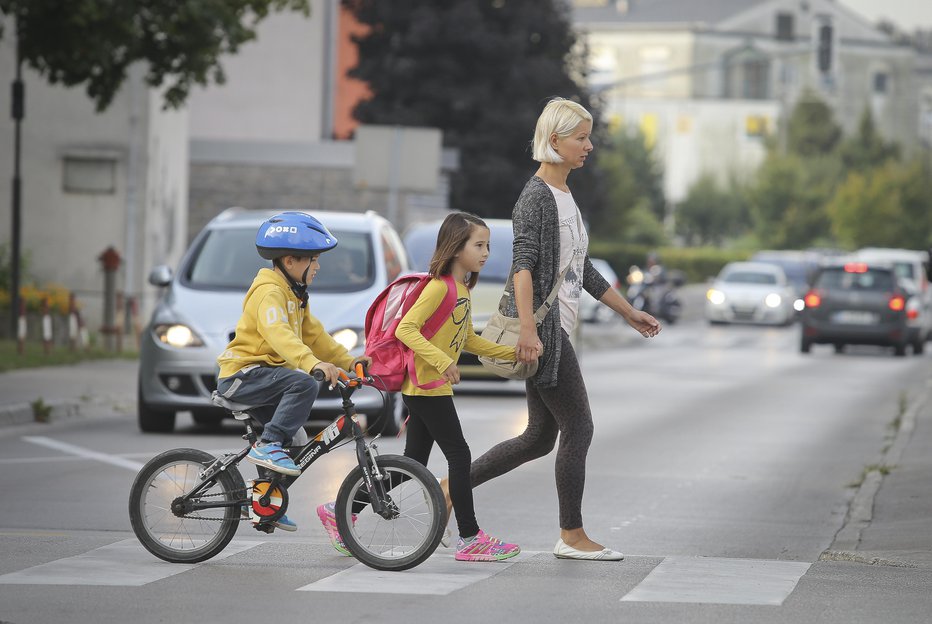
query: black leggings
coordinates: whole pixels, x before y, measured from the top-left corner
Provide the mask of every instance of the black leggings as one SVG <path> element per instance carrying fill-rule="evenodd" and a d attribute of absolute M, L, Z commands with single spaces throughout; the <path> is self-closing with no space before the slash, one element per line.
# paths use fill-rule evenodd
<path fill-rule="evenodd" d="M 527 380 L 528 426 L 520 436 L 500 443 L 485 453 L 472 464 L 471 477 L 473 488 L 529 461 L 547 455 L 554 447 L 558 433 L 560 441 L 555 464 L 556 485 L 559 503 L 560 529 L 574 529 L 583 527 L 581 508 L 585 480 L 586 460 L 593 433 L 593 423 L 587 394 L 577 358 L 567 334 L 563 331 L 557 386 L 552 388 L 541 388 L 531 380 Z"/>
<path fill-rule="evenodd" d="M 422 396 L 402 395 L 410 414 L 407 429 L 404 455 L 413 459 L 426 466 L 435 440 L 448 461 L 449 489 L 460 536 L 466 538 L 476 535 L 479 529 L 475 515 L 470 476 L 471 452 L 465 440 L 452 396 Z"/>

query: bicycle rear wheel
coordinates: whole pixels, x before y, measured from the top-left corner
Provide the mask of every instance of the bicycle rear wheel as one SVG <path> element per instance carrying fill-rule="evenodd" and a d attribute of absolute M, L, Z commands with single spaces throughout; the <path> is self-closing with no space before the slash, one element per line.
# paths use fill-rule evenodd
<path fill-rule="evenodd" d="M 349 550 L 360 562 L 379 570 L 398 571 L 411 568 L 426 560 L 435 550 L 442 537 L 446 518 L 444 498 L 436 478 L 422 465 L 410 458 L 394 455 L 383 455 L 378 458 L 379 468 L 387 478 L 384 482 L 386 494 L 384 503 L 392 510 L 391 517 L 387 519 L 373 512 L 361 469 L 358 465 L 345 479 L 339 491 L 336 502 L 336 518 L 341 537 Z M 367 505 L 354 517 L 353 506 Z"/>
<path fill-rule="evenodd" d="M 200 483 L 199 474 L 216 459 L 211 454 L 195 449 L 173 449 L 157 456 L 148 462 L 138 474 L 131 489 L 129 504 L 129 512 L 133 531 L 146 549 L 159 558 L 174 563 L 195 563 L 209 559 L 223 550 L 233 537 L 241 521 L 241 507 L 233 506 L 194 510 L 179 515 L 172 510 L 173 502 Z M 218 503 L 245 500 L 245 484 L 236 466 L 230 466 L 215 477 L 192 501 Z"/>

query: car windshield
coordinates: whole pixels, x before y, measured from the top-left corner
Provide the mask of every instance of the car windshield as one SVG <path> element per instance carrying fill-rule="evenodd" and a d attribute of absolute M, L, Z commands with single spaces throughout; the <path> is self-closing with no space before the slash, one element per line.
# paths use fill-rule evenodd
<path fill-rule="evenodd" d="M 810 276 L 810 266 L 805 263 L 789 260 L 779 259 L 764 258 L 760 259 L 755 259 L 755 261 L 776 265 L 783 269 L 788 281 L 792 283 L 797 290 L 802 290 L 806 288 L 808 284 Z"/>
<path fill-rule="evenodd" d="M 184 278 L 186 284 L 195 288 L 244 290 L 248 289 L 260 268 L 271 268 L 271 262 L 261 258 L 255 250 L 255 229 L 212 229 L 196 251 L 186 270 Z M 310 288 L 311 292 L 347 292 L 367 289 L 374 281 L 374 267 L 372 246 L 369 234 L 362 232 L 343 232 L 332 230 L 339 242 L 336 248 L 321 255 L 320 268 Z"/>
<path fill-rule="evenodd" d="M 893 277 L 890 271 L 883 270 L 869 269 L 863 272 L 849 272 L 842 269 L 826 269 L 821 272 L 814 285 L 817 289 L 830 290 L 857 291 L 889 291 L 893 289 L 894 285 Z"/>
<path fill-rule="evenodd" d="M 481 281 L 492 281 L 505 282 L 512 263 L 512 253 L 513 233 L 511 227 L 491 227 L 490 255 L 480 275 Z M 427 272 L 436 244 L 438 225 L 415 228 L 406 235 L 405 244 L 412 262 L 412 266 L 415 271 Z"/>
<path fill-rule="evenodd" d="M 722 279 L 726 283 L 754 284 L 767 285 L 773 285 L 777 284 L 777 280 L 776 275 L 769 273 L 746 271 L 731 271 Z"/>

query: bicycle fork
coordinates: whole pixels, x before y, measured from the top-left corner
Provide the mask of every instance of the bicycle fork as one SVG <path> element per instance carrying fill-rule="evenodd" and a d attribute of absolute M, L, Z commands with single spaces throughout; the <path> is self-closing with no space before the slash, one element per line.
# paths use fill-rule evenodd
<path fill-rule="evenodd" d="M 389 477 L 380 470 L 377 459 L 378 455 L 376 441 L 381 435 L 376 435 L 370 443 L 366 444 L 363 435 L 355 436 L 357 460 L 362 471 L 364 481 L 369 494 L 370 504 L 375 513 L 386 519 L 392 519 L 398 515 L 397 505 L 388 496 L 385 482 Z"/>

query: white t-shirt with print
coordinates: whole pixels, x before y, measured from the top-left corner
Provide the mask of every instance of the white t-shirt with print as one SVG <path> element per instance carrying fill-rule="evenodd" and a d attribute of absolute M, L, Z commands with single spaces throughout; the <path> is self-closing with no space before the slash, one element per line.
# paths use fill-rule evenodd
<path fill-rule="evenodd" d="M 587 252 L 589 240 L 588 235 L 583 226 L 580 212 L 571 193 L 563 191 L 548 184 L 557 204 L 560 238 L 560 259 L 559 266 L 560 272 L 570 264 L 558 294 L 560 309 L 561 326 L 568 334 L 572 334 L 578 319 L 579 301 L 583 286 L 584 259 Z"/>

